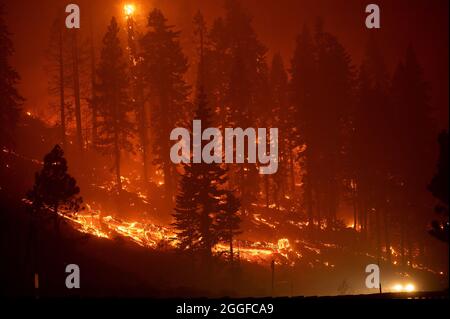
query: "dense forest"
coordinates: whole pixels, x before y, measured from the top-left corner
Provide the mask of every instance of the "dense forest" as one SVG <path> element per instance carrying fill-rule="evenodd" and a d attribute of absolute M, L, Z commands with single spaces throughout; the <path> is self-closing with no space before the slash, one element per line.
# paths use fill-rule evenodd
<path fill-rule="evenodd" d="M 128 5 L 101 30 L 94 30 L 89 22 L 80 29 L 66 29 L 64 7 L 59 8 L 51 24 L 44 67 L 48 76 L 48 94 L 52 102 L 46 107 L 48 116 L 32 113 L 17 88 L 20 77 L 10 62 L 14 49 L 6 23 L 0 19 L 0 143 L 2 148 L 0 175 L 0 200 L 5 212 L 24 210 L 24 220 L 32 220 L 30 230 L 24 230 L 31 242 L 39 242 L 37 233 L 55 233 L 58 238 L 77 235 L 59 225 L 64 222 L 91 238 L 130 240 L 138 245 L 166 253 L 174 252 L 194 261 L 192 267 L 206 267 L 219 257 L 236 277 L 250 262 L 269 267 L 272 260 L 280 269 L 280 276 L 291 273 L 290 267 L 300 274 L 320 263 L 332 278 L 334 267 L 338 268 L 353 260 L 363 274 L 367 263 L 376 263 L 392 275 L 428 277 L 442 285 L 448 273 L 448 132 L 438 131 L 431 101 L 432 90 L 411 41 L 393 70 L 386 65 L 383 39 L 374 32 L 367 37 L 362 61 L 357 63 L 323 18 L 299 28 L 292 55 L 287 59 L 260 40 L 244 1 L 225 0 L 223 15 L 208 23 L 200 10 L 192 19 L 194 52 L 187 53 L 180 40 L 180 30 L 156 7 L 145 13 L 145 20 L 136 18 L 136 7 Z M 267 176 L 258 173 L 259 164 L 245 163 L 172 163 L 170 132 L 177 127 L 192 128 L 193 119 L 201 119 L 203 127 L 278 128 L 278 171 Z M 337 275 L 329 291 L 348 293 L 364 291 L 346 287 L 345 275 Z M 46 250 L 43 238 L 41 243 L 31 243 L 24 253 L 30 261 L 39 258 L 35 249 Z M 11 217 L 3 216 L 4 229 L 12 226 Z M 298 285 L 295 290 L 299 295 L 308 289 Z M 422 290 L 438 286 L 422 283 Z M 281 287 L 282 294 L 294 289 Z"/>

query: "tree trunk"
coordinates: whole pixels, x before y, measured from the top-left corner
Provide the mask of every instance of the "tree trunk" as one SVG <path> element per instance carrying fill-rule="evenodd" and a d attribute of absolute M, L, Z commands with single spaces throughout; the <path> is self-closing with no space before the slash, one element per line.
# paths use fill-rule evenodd
<path fill-rule="evenodd" d="M 367 206 L 364 200 L 363 211 L 362 209 L 363 225 L 363 233 L 365 238 L 367 239 L 367 238 L 368 228 L 367 230 L 368 222 Z"/>
<path fill-rule="evenodd" d="M 59 81 L 60 105 L 60 111 L 61 131 L 61 135 L 63 147 L 66 152 L 67 148 L 66 132 L 65 109 L 65 93 L 64 88 L 65 90 L 64 71 L 63 48 L 63 33 L 60 27 L 59 32 L 59 41 L 58 45 L 59 49 L 59 75 L 60 83 Z"/>
<path fill-rule="evenodd" d="M 120 195 L 122 191 L 121 175 L 120 164 L 121 159 L 120 158 L 119 132 L 119 114 L 117 98 L 116 96 L 114 106 L 113 104 L 114 110 L 114 149 L 115 163 L 116 177 L 117 189 L 118 195 Z"/>
<path fill-rule="evenodd" d="M 95 64 L 95 56 L 94 39 L 92 23 L 92 16 L 90 16 L 90 47 L 91 69 L 91 99 L 90 104 L 91 110 L 92 140 L 91 142 L 94 147 L 97 145 L 97 107 L 95 99 L 95 79 L 96 75 Z"/>
<path fill-rule="evenodd" d="M 166 203 L 171 207 L 173 206 L 173 193 L 174 189 L 173 184 L 173 179 L 171 167 L 171 161 L 169 157 L 169 153 L 170 149 L 169 141 L 170 140 L 161 141 L 161 149 L 163 158 L 162 160 L 164 177 L 165 199 Z M 161 98 L 161 106 L 163 110 L 167 110 L 168 113 L 172 108 L 169 101 L 169 97 L 165 93 Z M 169 135 L 170 130 L 169 119 L 167 118 L 168 114 L 166 112 L 161 120 L 163 129 L 167 131 Z"/>
<path fill-rule="evenodd" d="M 391 246 L 389 230 L 389 215 L 388 208 L 387 204 L 384 210 L 384 222 L 385 238 L 385 242 L 386 256 L 388 263 L 391 263 L 392 258 L 391 253 Z"/>
<path fill-rule="evenodd" d="M 116 173 L 117 191 L 119 195 L 122 191 L 121 175 L 120 164 L 120 151 L 118 139 L 118 128 L 116 127 L 115 129 L 114 138 L 115 166 Z"/>
<path fill-rule="evenodd" d="M 290 179 L 291 193 L 294 194 L 295 190 L 295 178 L 293 154 L 291 147 L 289 147 L 289 161 L 290 175 Z"/>
<path fill-rule="evenodd" d="M 147 164 L 148 159 L 147 150 L 148 146 L 147 129 L 146 115 L 144 103 L 142 101 L 142 105 L 140 107 L 141 111 L 140 120 L 140 130 L 142 154 L 143 168 L 143 176 L 144 186 L 147 190 L 148 186 L 148 162 Z"/>
<path fill-rule="evenodd" d="M 55 233 L 59 242 L 60 232 L 60 216 L 58 214 L 58 206 L 60 206 L 56 204 L 53 208 L 54 210 L 54 221 Z"/>
<path fill-rule="evenodd" d="M 163 166 L 164 180 L 165 195 L 167 204 L 171 204 L 172 202 L 173 193 L 172 178 L 170 167 L 170 164 L 166 160 L 164 164 Z"/>
<path fill-rule="evenodd" d="M 136 101 L 138 105 L 139 129 L 140 143 L 142 151 L 143 171 L 143 175 L 144 187 L 148 190 L 148 151 L 147 120 L 147 116 L 145 107 L 143 87 L 142 86 L 142 79 L 136 79 L 137 83 L 136 82 L 137 88 L 137 97 Z"/>
<path fill-rule="evenodd" d="M 73 83 L 75 106 L 76 128 L 77 138 L 77 142 L 80 153 L 83 151 L 84 144 L 83 142 L 81 110 L 80 96 L 79 77 L 79 68 L 78 63 L 79 63 L 76 31 L 74 31 L 72 41 L 73 78 Z"/>
<path fill-rule="evenodd" d="M 232 229 L 230 229 L 230 244 L 229 242 L 230 250 L 230 260 L 233 265 L 234 259 L 233 246 L 233 242 Z"/>
<path fill-rule="evenodd" d="M 308 171 L 305 176 L 305 199 L 307 212 L 308 220 L 308 227 L 312 229 L 314 225 L 313 207 L 312 198 L 312 186 L 310 172 Z M 309 169 L 309 167 L 306 168 Z"/>
<path fill-rule="evenodd" d="M 316 200 L 316 217 L 318 224 L 318 230 L 322 229 L 321 228 L 322 209 L 321 193 L 316 190 L 315 189 L 314 193 Z"/>
<path fill-rule="evenodd" d="M 140 58 L 137 52 L 137 47 L 135 31 L 135 27 L 136 25 L 132 17 L 127 17 L 128 46 L 129 48 L 129 61 L 132 77 L 132 93 L 135 100 L 135 110 L 138 120 L 139 136 L 142 155 L 143 169 L 142 178 L 144 182 L 144 186 L 147 190 L 148 186 L 147 150 L 148 146 L 147 129 L 147 119 L 145 107 L 143 83 L 141 68 Z"/>
<path fill-rule="evenodd" d="M 409 227 L 406 233 L 406 237 L 408 253 L 408 257 L 409 267 L 412 268 L 413 262 L 413 244 L 411 236 L 411 230 Z"/>
<path fill-rule="evenodd" d="M 358 218 L 360 229 L 361 234 L 365 233 L 364 232 L 363 212 L 364 206 L 363 207 L 363 202 L 361 198 L 362 196 L 360 188 L 358 192 L 357 202 L 358 214 Z"/>
<path fill-rule="evenodd" d="M 377 208 L 375 213 L 376 223 L 376 247 L 377 257 L 379 261 L 381 257 L 381 217 L 381 213 L 379 208 Z"/>
<path fill-rule="evenodd" d="M 401 219 L 401 243 L 400 248 L 401 252 L 401 263 L 402 267 L 405 267 L 406 263 L 405 248 L 405 219 L 403 216 Z"/>

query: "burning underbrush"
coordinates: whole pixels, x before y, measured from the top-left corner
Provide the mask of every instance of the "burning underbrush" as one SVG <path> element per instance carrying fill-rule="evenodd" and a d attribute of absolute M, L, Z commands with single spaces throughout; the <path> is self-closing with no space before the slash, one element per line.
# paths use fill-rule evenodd
<path fill-rule="evenodd" d="M 238 260 L 268 266 L 273 262 L 278 265 L 291 266 L 302 265 L 311 268 L 323 268 L 331 270 L 339 263 L 343 255 L 355 256 L 359 255 L 376 261 L 376 255 L 358 242 L 359 233 L 350 228 L 344 227 L 338 230 L 329 231 L 322 229 L 316 230 L 316 234 L 310 232 L 307 222 L 296 221 L 292 220 L 287 212 L 280 212 L 278 219 L 264 217 L 260 214 L 251 214 L 244 220 L 243 227 L 246 231 L 233 241 L 234 255 Z M 170 226 L 161 225 L 147 217 L 123 218 L 94 209 L 86 204 L 86 209 L 78 213 L 59 211 L 59 215 L 68 221 L 70 225 L 78 231 L 98 238 L 127 240 L 142 247 L 160 251 L 177 250 L 177 235 Z M 229 246 L 224 243 L 217 243 L 213 249 L 213 253 L 218 257 L 229 258 Z M 400 256 L 396 250 L 391 246 L 392 259 L 389 264 L 394 267 L 399 266 Z M 410 267 L 437 274 L 438 272 L 423 265 L 414 264 Z M 383 263 L 388 261 L 382 258 Z M 282 224 L 281 219 L 285 220 Z"/>
<path fill-rule="evenodd" d="M 110 215 L 104 216 L 98 211 L 91 210 L 86 212 L 70 214 L 60 213 L 74 228 L 81 232 L 98 237 L 111 239 L 119 237 L 129 240 L 141 246 L 151 249 L 165 250 L 172 249 L 176 249 L 177 243 L 177 236 L 169 227 L 157 225 L 148 220 L 135 221 L 131 222 L 124 219 L 118 218 Z M 287 238 L 281 238 L 275 242 L 261 241 L 251 241 L 240 239 L 235 240 L 235 250 L 234 252 L 239 259 L 254 263 L 268 264 L 273 260 L 279 264 L 286 264 L 293 263 L 302 257 L 301 253 L 295 250 Z M 216 255 L 225 256 L 228 254 L 229 247 L 224 244 L 220 243 L 215 246 L 213 250 Z"/>
<path fill-rule="evenodd" d="M 261 222 L 261 217 L 254 215 L 251 221 L 252 226 L 248 233 L 249 240 L 242 237 L 234 240 L 234 256 L 239 260 L 268 266 L 273 260 L 275 264 L 293 266 L 300 263 L 304 263 L 311 268 L 334 268 L 335 264 L 324 257 L 331 251 L 337 251 L 339 247 L 335 244 L 303 239 L 289 239 L 278 232 L 268 236 L 267 221 Z M 156 250 L 175 250 L 177 246 L 177 234 L 169 227 L 155 224 L 150 219 L 142 219 L 138 221 L 130 221 L 110 215 L 105 215 L 98 211 L 90 209 L 83 212 L 71 214 L 59 212 L 74 228 L 81 232 L 97 237 L 111 239 L 119 238 L 130 241 L 140 246 Z M 229 246 L 223 243 L 219 243 L 212 249 L 215 255 L 226 258 L 229 254 Z M 272 241 L 268 238 L 277 238 Z"/>
<path fill-rule="evenodd" d="M 284 226 L 278 225 L 276 231 L 267 224 L 278 224 L 276 220 L 268 218 L 262 221 L 262 217 L 258 215 L 249 215 L 249 221 L 244 226 L 247 231 L 234 241 L 234 258 L 248 271 L 261 271 L 254 267 L 265 269 L 266 275 L 271 272 L 268 269 L 273 261 L 277 270 L 277 280 L 275 284 L 279 294 L 322 294 L 324 290 L 329 294 L 336 293 L 333 287 L 340 287 L 344 283 L 349 283 L 352 288 L 344 293 L 371 293 L 362 286 L 364 282 L 364 265 L 371 263 L 376 263 L 376 258 L 368 250 L 344 245 L 338 241 L 328 242 L 323 240 L 323 230 L 316 239 L 307 234 L 306 224 L 301 222 L 286 222 Z M 177 236 L 169 226 L 160 225 L 147 218 L 132 220 L 117 217 L 92 208 L 87 204 L 86 210 L 76 213 L 59 211 L 59 215 L 75 230 L 84 234 L 108 241 L 118 240 L 128 242 L 135 246 L 151 251 L 159 256 L 173 255 L 177 248 Z M 417 279 L 423 277 L 427 283 L 436 279 L 436 274 L 433 270 L 415 267 L 406 273 L 402 273 L 397 262 L 398 254 L 394 249 L 393 256 L 393 261 L 390 265 L 383 261 L 385 282 L 397 282 L 398 278 L 416 278 L 416 285 L 420 287 L 420 283 Z M 218 259 L 225 262 L 229 255 L 229 246 L 220 242 L 213 249 L 214 254 Z M 333 282 L 324 282 L 325 278 L 330 278 L 331 273 L 334 273 Z M 300 290 L 306 285 L 316 288 L 310 290 Z M 296 237 L 292 229 L 295 229 Z M 442 277 L 442 273 L 437 276 Z"/>

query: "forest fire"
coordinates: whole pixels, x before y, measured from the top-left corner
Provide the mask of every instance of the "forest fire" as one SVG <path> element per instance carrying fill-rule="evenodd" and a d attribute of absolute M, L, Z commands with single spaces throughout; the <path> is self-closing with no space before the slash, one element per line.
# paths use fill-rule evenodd
<path fill-rule="evenodd" d="M 129 239 L 133 242 L 144 247 L 154 249 L 175 249 L 177 245 L 177 235 L 170 228 L 153 224 L 148 221 L 138 222 L 129 222 L 110 216 L 101 217 L 101 212 L 92 210 L 87 212 L 73 214 L 65 212 L 60 212 L 60 216 L 68 220 L 74 228 L 83 233 L 89 234 L 101 238 L 113 239 L 118 236 Z M 239 240 L 235 240 L 236 253 L 238 257 L 249 262 L 262 263 L 267 265 L 274 258 L 274 254 L 279 254 L 288 260 L 288 253 L 293 252 L 288 239 L 282 238 L 276 243 L 269 243 L 251 242 Z M 223 244 L 217 244 L 212 251 L 219 255 L 228 251 L 229 247 Z M 296 251 L 290 258 L 295 255 L 298 259 L 302 256 Z"/>
<path fill-rule="evenodd" d="M 144 247 L 153 248 L 161 247 L 163 243 L 170 245 L 175 245 L 174 238 L 174 234 L 172 233 L 166 228 L 147 223 L 133 222 L 127 222 L 110 216 L 100 217 L 100 213 L 91 212 L 87 214 L 74 214 L 76 215 L 60 214 L 64 217 L 73 222 L 75 228 L 80 231 L 86 233 L 99 237 L 112 239 L 116 236 L 122 236 L 130 239 L 137 244 Z"/>
<path fill-rule="evenodd" d="M 448 152 L 448 80 L 448 31 L 441 28 L 448 22 L 448 3 L 441 0 L 426 5 L 393 3 L 385 10 L 387 0 L 365 7 L 355 0 L 335 5 L 333 0 L 271 1 L 181 1 L 125 0 L 107 4 L 100 0 L 80 0 L 75 3 L 6 0 L 0 4 L 0 245 L 7 271 L 0 271 L 0 283 L 6 283 L 5 294 L 22 296 L 139 297 L 147 298 L 324 296 L 374 294 L 389 298 L 419 296 L 423 291 L 448 292 L 448 245 L 449 241 Z M 81 269 L 81 278 L 75 279 L 75 269 Z"/>
<path fill-rule="evenodd" d="M 123 8 L 124 12 L 127 17 L 132 16 L 135 12 L 135 5 L 131 4 L 125 4 Z"/>

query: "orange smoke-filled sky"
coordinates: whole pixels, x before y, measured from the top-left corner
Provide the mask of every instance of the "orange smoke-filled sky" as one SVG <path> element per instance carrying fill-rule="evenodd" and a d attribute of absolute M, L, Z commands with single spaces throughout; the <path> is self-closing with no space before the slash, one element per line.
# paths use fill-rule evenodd
<path fill-rule="evenodd" d="M 321 17 L 325 23 L 325 28 L 337 36 L 352 56 L 354 64 L 358 65 L 369 37 L 371 33 L 378 33 L 386 62 L 392 71 L 410 42 L 416 50 L 418 58 L 424 69 L 426 78 L 431 84 L 432 105 L 436 110 L 435 114 L 439 127 L 448 127 L 448 58 L 449 54 L 448 41 L 448 0 L 427 0 L 372 1 L 352 0 L 348 1 L 328 0 L 241 0 L 242 4 L 253 15 L 253 24 L 259 38 L 269 49 L 268 62 L 274 52 L 280 52 L 283 56 L 287 67 L 292 55 L 296 36 L 304 24 L 313 24 L 317 17 Z M 22 77 L 19 89 L 26 100 L 25 109 L 35 111 L 46 110 L 49 102 L 47 91 L 47 78 L 44 66 L 50 26 L 59 6 L 63 9 L 67 3 L 76 3 L 80 5 L 82 22 L 81 28 L 88 28 L 87 18 L 92 11 L 96 44 L 99 45 L 107 24 L 112 16 L 123 16 L 122 8 L 126 1 L 118 0 L 81 0 L 68 2 L 56 0 L 30 1 L 24 0 L 5 0 L 5 15 L 16 51 L 12 61 Z M 197 10 L 201 10 L 209 24 L 215 18 L 223 14 L 223 0 L 136 0 L 131 2 L 136 3 L 140 21 L 144 25 L 146 16 L 152 7 L 160 8 L 172 24 L 182 31 L 182 42 L 186 53 L 190 58 L 194 55 L 192 27 L 192 19 Z M 377 3 L 381 9 L 381 30 L 366 29 L 364 22 L 366 17 L 365 6 L 370 3 Z"/>

